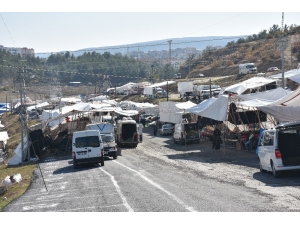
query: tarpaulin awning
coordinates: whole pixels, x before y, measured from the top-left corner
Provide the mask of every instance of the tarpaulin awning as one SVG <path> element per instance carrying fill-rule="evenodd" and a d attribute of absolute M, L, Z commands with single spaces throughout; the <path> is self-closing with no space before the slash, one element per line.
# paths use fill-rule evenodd
<path fill-rule="evenodd" d="M 294 69 L 292 70 L 291 70 L 284 72 L 284 78 L 287 78 L 291 79 L 292 77 L 300 74 L 300 69 Z M 271 76 L 269 77 L 277 79 L 282 79 L 282 72 Z"/>
<path fill-rule="evenodd" d="M 229 86 L 224 89 L 221 90 L 224 92 L 230 92 L 239 94 L 239 95 L 246 91 L 248 89 L 257 88 L 267 84 L 269 84 L 277 81 L 277 79 L 265 77 L 254 77 L 240 83 Z M 221 95 L 221 92 L 220 93 Z"/>
<path fill-rule="evenodd" d="M 176 104 L 175 105 L 176 107 L 180 109 L 187 109 L 195 106 L 198 105 L 190 101 L 185 102 Z"/>
<path fill-rule="evenodd" d="M 209 100 L 204 101 L 197 105 L 193 107 L 186 110 L 187 111 L 191 113 L 216 120 L 220 121 L 224 121 L 226 120 L 228 104 L 228 96 L 222 95 L 220 95 L 217 99 L 213 98 L 207 99 Z"/>
<path fill-rule="evenodd" d="M 249 94 L 240 95 L 236 96 L 241 99 L 246 101 L 247 100 L 263 99 L 266 100 L 272 100 L 274 101 L 286 96 L 287 95 L 291 93 L 293 91 L 283 89 L 283 88 L 280 87 L 278 88 L 266 91 L 253 93 Z"/>
<path fill-rule="evenodd" d="M 276 101 L 271 104 L 266 106 L 261 106 L 257 108 L 264 112 L 271 115 L 277 119 L 282 122 L 286 122 L 300 120 L 300 88 L 298 88 L 298 89 L 284 97 Z"/>

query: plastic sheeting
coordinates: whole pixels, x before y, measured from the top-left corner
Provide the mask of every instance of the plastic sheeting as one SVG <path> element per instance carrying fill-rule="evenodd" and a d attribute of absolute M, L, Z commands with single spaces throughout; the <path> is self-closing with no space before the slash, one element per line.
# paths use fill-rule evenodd
<path fill-rule="evenodd" d="M 247 100 L 261 99 L 268 100 L 272 100 L 274 101 L 284 97 L 291 93 L 293 91 L 286 90 L 280 87 L 278 88 L 267 91 L 254 93 L 242 95 L 238 95 L 237 97 L 241 99 L 246 101 Z"/>
<path fill-rule="evenodd" d="M 254 77 L 240 83 L 229 86 L 224 89 L 221 90 L 225 92 L 230 92 L 239 94 L 239 95 L 246 91 L 247 89 L 256 88 L 272 83 L 277 81 L 278 79 L 263 77 Z M 221 92 L 220 93 L 221 95 Z"/>
<path fill-rule="evenodd" d="M 200 116 L 209 118 L 220 121 L 226 121 L 226 117 L 228 109 L 228 100 L 229 100 L 228 96 L 222 95 L 217 98 L 218 99 L 212 98 L 208 99 L 193 107 L 186 110 L 187 111 L 191 113 L 193 113 Z"/>
<path fill-rule="evenodd" d="M 300 88 L 298 88 L 298 89 L 284 97 L 267 106 L 259 106 L 258 109 L 273 116 L 273 117 L 277 119 L 281 122 L 286 122 L 300 120 Z"/>
<path fill-rule="evenodd" d="M 182 114 L 177 114 L 183 110 L 176 107 L 177 102 L 169 101 L 167 102 L 159 102 L 159 111 L 160 121 L 165 122 L 171 123 L 175 123 L 176 124 L 181 122 L 182 120 Z"/>
<path fill-rule="evenodd" d="M 198 105 L 190 101 L 185 102 L 176 104 L 176 107 L 180 109 L 187 109 L 195 106 Z"/>
<path fill-rule="evenodd" d="M 36 105 L 28 107 L 27 106 L 27 111 L 31 111 L 33 109 L 37 108 L 41 108 L 49 105 L 49 103 L 48 102 L 45 102 L 38 104 L 35 106 Z"/>
<path fill-rule="evenodd" d="M 300 69 L 295 69 L 291 70 L 284 72 L 284 78 L 288 78 L 290 79 L 294 76 L 296 76 L 300 74 Z M 277 79 L 282 79 L 282 73 L 280 73 L 276 74 L 269 77 Z"/>
<path fill-rule="evenodd" d="M 145 86 L 143 93 L 145 95 L 152 95 L 153 93 L 153 92 L 152 88 L 155 87 L 161 87 L 175 83 L 175 81 L 165 81 L 163 82 L 154 84 L 149 86 Z"/>

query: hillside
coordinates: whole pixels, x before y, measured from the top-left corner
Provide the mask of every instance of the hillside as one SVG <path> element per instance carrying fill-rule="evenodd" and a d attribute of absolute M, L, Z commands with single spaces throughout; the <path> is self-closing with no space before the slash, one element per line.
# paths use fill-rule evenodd
<path fill-rule="evenodd" d="M 253 62 L 257 66 L 258 72 L 266 72 L 269 67 L 278 67 L 280 70 L 282 66 L 281 51 L 281 41 L 277 38 L 273 39 L 267 39 L 245 43 L 223 48 L 216 50 L 208 51 L 202 56 L 198 58 L 187 60 L 185 64 L 181 66 L 180 71 L 182 77 L 191 78 L 196 77 L 197 74 L 201 73 L 208 77 L 213 77 L 231 75 L 238 75 L 238 67 L 240 63 Z M 284 51 L 284 59 L 285 71 L 296 68 L 300 59 L 300 34 L 294 34 L 296 35 L 291 35 L 285 38 L 286 39 Z"/>

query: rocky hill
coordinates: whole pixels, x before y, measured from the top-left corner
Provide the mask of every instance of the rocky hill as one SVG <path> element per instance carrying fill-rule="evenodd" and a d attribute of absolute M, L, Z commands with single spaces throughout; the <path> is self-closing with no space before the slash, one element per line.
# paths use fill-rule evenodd
<path fill-rule="evenodd" d="M 266 72 L 269 67 L 278 67 L 280 70 L 282 66 L 282 61 L 281 54 L 282 50 L 280 38 L 275 38 L 273 39 L 267 39 L 245 43 L 222 48 L 217 50 L 208 51 L 202 56 L 198 58 L 187 60 L 184 65 L 181 66 L 180 71 L 182 77 L 189 78 L 193 78 L 201 73 L 205 75 L 205 77 L 214 77 L 232 75 L 238 75 L 238 64 L 250 62 L 255 63 L 259 72 Z M 285 36 L 284 55 L 284 63 L 285 71 L 294 68 L 296 68 L 300 60 L 300 34 Z"/>

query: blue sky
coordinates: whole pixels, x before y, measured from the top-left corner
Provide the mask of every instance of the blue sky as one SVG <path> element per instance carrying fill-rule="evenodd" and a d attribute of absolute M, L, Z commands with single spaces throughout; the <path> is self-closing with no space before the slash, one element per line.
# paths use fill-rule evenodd
<path fill-rule="evenodd" d="M 284 1 L 289 8 L 268 5 L 255 0 L 248 3 L 241 3 L 241 1 L 216 1 L 204 4 L 199 1 L 190 0 L 166 2 L 154 0 L 150 2 L 129 0 L 125 1 L 110 1 L 104 4 L 93 0 L 77 1 L 60 1 L 54 0 L 42 7 L 40 1 L 29 0 L 3 4 L 0 11 L 0 44 L 9 47 L 26 47 L 35 49 L 35 53 L 47 52 L 72 51 L 84 48 L 120 45 L 165 39 L 187 37 L 224 36 L 234 36 L 256 34 L 264 29 L 268 29 L 274 24 L 281 26 L 282 16 L 282 10 L 284 14 L 284 23 L 288 25 L 295 24 L 300 25 L 300 12 L 291 12 L 293 1 Z"/>

